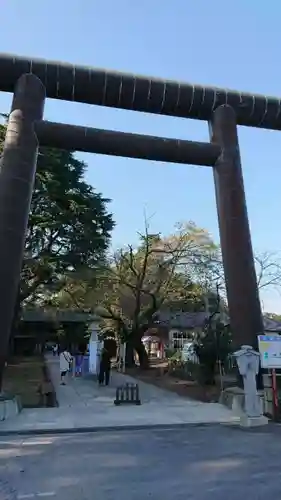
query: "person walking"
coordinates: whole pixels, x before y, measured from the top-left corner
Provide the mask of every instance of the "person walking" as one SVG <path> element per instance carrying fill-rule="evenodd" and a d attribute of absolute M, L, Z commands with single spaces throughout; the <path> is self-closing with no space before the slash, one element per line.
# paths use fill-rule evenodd
<path fill-rule="evenodd" d="M 72 357 L 70 353 L 67 349 L 64 349 L 60 354 L 59 360 L 60 366 L 61 385 L 66 385 L 65 382 L 67 373 L 71 370 L 70 369 L 72 361 Z"/>
<path fill-rule="evenodd" d="M 109 352 L 106 348 L 103 348 L 101 354 L 100 366 L 99 371 L 99 385 L 102 385 L 105 381 L 105 385 L 108 386 L 109 384 L 110 377 L 111 363 L 111 358 Z"/>

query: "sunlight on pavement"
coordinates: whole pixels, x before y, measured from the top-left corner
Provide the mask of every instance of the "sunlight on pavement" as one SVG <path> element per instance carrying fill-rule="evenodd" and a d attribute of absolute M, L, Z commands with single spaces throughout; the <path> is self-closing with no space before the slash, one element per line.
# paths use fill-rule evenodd
<path fill-rule="evenodd" d="M 244 462 L 243 460 L 227 459 L 223 459 L 219 460 L 215 460 L 211 461 L 203 462 L 199 465 L 200 468 L 209 469 L 229 469 L 243 466 Z"/>
<path fill-rule="evenodd" d="M 17 500 L 21 500 L 40 497 L 51 497 L 56 495 L 56 493 L 54 492 L 41 492 L 37 493 L 21 494 L 17 495 Z"/>

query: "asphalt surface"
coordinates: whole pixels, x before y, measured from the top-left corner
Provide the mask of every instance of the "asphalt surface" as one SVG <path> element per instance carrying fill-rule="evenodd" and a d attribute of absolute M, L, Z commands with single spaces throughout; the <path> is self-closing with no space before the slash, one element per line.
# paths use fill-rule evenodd
<path fill-rule="evenodd" d="M 161 430 L 44 436 L 0 438 L 0 500 L 16 499 L 85 500 L 147 500 L 187 500 L 191 499 L 204 500 L 215 498 L 219 500 L 264 499 L 281 498 L 281 427 L 270 427 L 252 431 L 247 431 L 225 426 L 213 426 L 175 430 Z"/>

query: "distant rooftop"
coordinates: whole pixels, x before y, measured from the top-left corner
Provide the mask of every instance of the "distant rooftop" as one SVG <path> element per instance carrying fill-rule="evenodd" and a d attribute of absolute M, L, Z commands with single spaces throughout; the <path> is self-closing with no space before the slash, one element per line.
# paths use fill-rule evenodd
<path fill-rule="evenodd" d="M 37 309 L 28 309 L 24 310 L 22 316 L 22 320 L 28 322 L 56 322 L 60 323 L 67 322 L 72 322 L 76 323 L 83 322 L 92 322 L 99 321 L 99 317 L 94 314 L 89 313 L 80 311 L 67 310 L 45 309 Z"/>
<path fill-rule="evenodd" d="M 23 311 L 22 320 L 28 322 L 56 322 L 60 323 L 67 322 L 72 322 L 76 323 L 83 322 L 97 322 L 101 319 L 97 315 L 90 313 L 81 311 L 69 310 L 43 309 L 38 309 L 34 308 Z M 205 312 L 187 312 L 163 310 L 154 315 L 154 319 L 158 321 L 161 326 L 166 326 L 172 328 L 179 328 L 186 329 L 199 328 L 203 327 L 209 315 Z M 281 334 L 281 322 L 265 317 L 264 318 L 264 325 L 265 331 L 280 332 Z"/>
<path fill-rule="evenodd" d="M 158 321 L 161 326 L 168 326 L 171 328 L 180 328 L 187 329 L 198 328 L 203 327 L 209 315 L 205 312 L 181 312 L 183 311 L 175 312 L 168 311 L 163 310 L 155 314 L 154 318 Z"/>
<path fill-rule="evenodd" d="M 203 327 L 205 323 L 209 316 L 206 312 L 184 312 L 180 311 L 176 312 L 167 310 L 163 310 L 155 314 L 154 317 L 159 323 L 162 326 L 167 326 L 171 328 L 179 328 L 186 329 L 199 328 Z M 280 332 L 281 334 L 281 322 L 276 321 L 264 316 L 264 325 L 265 331 Z"/>

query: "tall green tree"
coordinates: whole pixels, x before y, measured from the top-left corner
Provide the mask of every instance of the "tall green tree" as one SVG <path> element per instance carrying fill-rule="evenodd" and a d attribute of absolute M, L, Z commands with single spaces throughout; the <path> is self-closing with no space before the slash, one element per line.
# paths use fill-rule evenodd
<path fill-rule="evenodd" d="M 37 164 L 37 169 L 26 238 L 26 242 L 18 298 L 18 306 L 45 300 L 48 293 L 59 289 L 64 285 L 65 275 L 74 272 L 83 267 L 94 270 L 103 258 L 108 247 L 111 232 L 114 226 L 112 215 L 108 211 L 108 200 L 94 190 L 84 179 L 86 164 L 76 158 L 72 152 L 40 147 Z M 0 124 L 0 154 L 5 134 L 5 126 Z"/>

